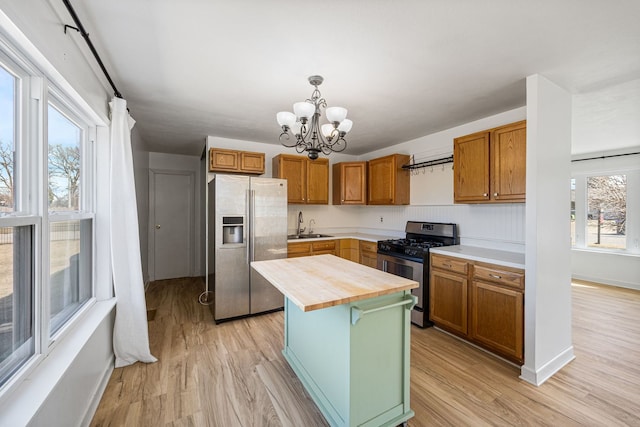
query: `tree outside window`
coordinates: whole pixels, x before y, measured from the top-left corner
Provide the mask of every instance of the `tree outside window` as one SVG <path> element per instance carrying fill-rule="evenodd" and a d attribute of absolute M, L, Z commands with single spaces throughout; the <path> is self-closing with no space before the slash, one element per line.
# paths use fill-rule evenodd
<path fill-rule="evenodd" d="M 49 128 L 48 161 L 49 180 L 48 191 L 48 197 L 49 209 L 53 211 L 80 211 L 80 195 L 79 190 L 80 186 L 81 156 L 80 146 L 81 136 L 81 129 L 50 105 L 48 109 Z"/>
<path fill-rule="evenodd" d="M 587 178 L 587 246 L 601 248 L 626 249 L 626 202 L 627 182 L 626 175 L 609 175 L 607 176 L 592 176 Z"/>

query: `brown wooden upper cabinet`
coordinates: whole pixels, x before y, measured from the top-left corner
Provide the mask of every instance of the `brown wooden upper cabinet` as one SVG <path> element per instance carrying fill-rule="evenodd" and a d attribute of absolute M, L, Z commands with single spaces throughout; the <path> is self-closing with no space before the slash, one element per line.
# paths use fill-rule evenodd
<path fill-rule="evenodd" d="M 526 195 L 525 187 L 526 177 L 526 120 L 461 137 L 454 139 L 454 203 L 491 203 L 524 202 Z"/>
<path fill-rule="evenodd" d="M 249 174 L 255 174 L 257 175 L 264 174 L 265 168 L 265 153 L 251 152 L 215 148 L 211 148 L 209 153 L 210 155 L 210 161 L 209 172 L 216 172 L 238 173 Z"/>
<path fill-rule="evenodd" d="M 341 162 L 333 165 L 333 171 L 332 196 L 334 205 L 365 205 L 367 201 L 367 197 L 366 193 L 367 183 L 366 162 Z"/>
<path fill-rule="evenodd" d="M 315 160 L 311 160 L 304 156 L 281 154 L 272 159 L 273 178 L 287 178 L 288 203 L 299 204 L 328 204 L 329 194 L 329 161 L 325 158 L 320 158 Z"/>
<path fill-rule="evenodd" d="M 395 154 L 367 161 L 368 190 L 367 203 L 373 205 L 408 205 L 410 200 L 410 180 L 409 171 L 401 167 L 408 164 L 410 159 L 410 155 L 396 154 Z"/>

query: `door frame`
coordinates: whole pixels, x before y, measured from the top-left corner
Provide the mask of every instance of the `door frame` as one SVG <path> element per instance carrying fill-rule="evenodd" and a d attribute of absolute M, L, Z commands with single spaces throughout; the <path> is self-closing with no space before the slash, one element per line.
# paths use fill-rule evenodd
<path fill-rule="evenodd" d="M 196 259 L 195 258 L 195 249 L 194 245 L 195 241 L 195 172 L 190 170 L 153 169 L 149 168 L 149 211 L 148 234 L 148 256 L 150 281 L 155 281 L 155 233 L 154 229 L 156 224 L 155 205 L 156 194 L 155 181 L 156 175 L 164 174 L 165 175 L 180 175 L 189 177 L 189 192 L 188 194 L 189 200 L 187 208 L 187 216 L 189 233 L 187 237 L 188 255 L 189 263 L 188 270 L 190 278 L 194 276 Z"/>

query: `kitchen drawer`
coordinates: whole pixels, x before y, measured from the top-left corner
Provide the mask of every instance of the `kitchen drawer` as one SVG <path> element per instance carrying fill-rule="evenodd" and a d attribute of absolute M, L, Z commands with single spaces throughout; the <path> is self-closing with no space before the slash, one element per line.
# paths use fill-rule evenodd
<path fill-rule="evenodd" d="M 328 251 L 325 253 L 331 253 L 335 254 L 335 242 L 334 240 L 331 240 L 327 241 L 318 241 L 312 242 L 312 251 L 316 254 L 321 251 Z"/>
<path fill-rule="evenodd" d="M 377 251 L 377 242 L 372 242 L 368 241 L 360 240 L 360 249 L 361 251 L 372 252 L 376 253 Z"/>
<path fill-rule="evenodd" d="M 524 289 L 524 273 L 512 271 L 508 271 L 497 266 L 474 265 L 474 279 L 488 281 L 520 289 Z"/>
<path fill-rule="evenodd" d="M 311 242 L 304 242 L 300 243 L 288 243 L 288 257 L 291 258 L 291 257 L 306 256 L 311 254 Z"/>
<path fill-rule="evenodd" d="M 335 250 L 320 250 L 318 251 L 314 251 L 312 254 L 313 256 L 318 255 L 322 255 L 327 254 L 332 255 L 336 255 Z"/>
<path fill-rule="evenodd" d="M 439 255 L 435 254 L 431 254 L 431 267 L 437 268 L 448 271 L 461 274 L 467 274 L 468 270 L 468 265 L 467 261 L 462 260 L 453 258 L 446 257 Z"/>

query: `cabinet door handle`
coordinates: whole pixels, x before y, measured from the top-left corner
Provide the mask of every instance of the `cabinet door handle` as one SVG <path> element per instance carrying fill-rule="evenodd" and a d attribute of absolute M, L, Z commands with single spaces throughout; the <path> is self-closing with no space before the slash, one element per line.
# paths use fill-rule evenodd
<path fill-rule="evenodd" d="M 499 195 L 496 191 L 494 194 L 494 197 L 497 197 Z"/>
<path fill-rule="evenodd" d="M 502 276 L 493 274 L 489 274 L 490 277 L 497 279 L 502 279 Z"/>
<path fill-rule="evenodd" d="M 483 193 L 483 197 L 488 197 L 488 193 Z"/>

